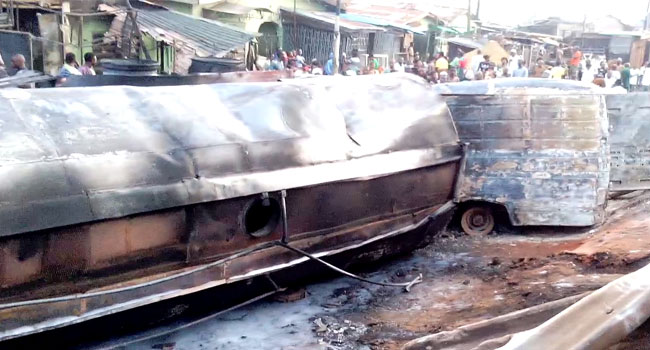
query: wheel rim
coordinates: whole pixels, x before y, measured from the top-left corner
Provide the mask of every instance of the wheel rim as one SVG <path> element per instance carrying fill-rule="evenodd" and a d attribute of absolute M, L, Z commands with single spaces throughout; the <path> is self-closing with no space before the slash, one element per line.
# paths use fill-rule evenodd
<path fill-rule="evenodd" d="M 461 219 L 461 225 L 464 232 L 471 236 L 483 236 L 491 233 L 494 228 L 494 218 L 491 210 L 486 207 L 473 207 L 464 212 Z"/>

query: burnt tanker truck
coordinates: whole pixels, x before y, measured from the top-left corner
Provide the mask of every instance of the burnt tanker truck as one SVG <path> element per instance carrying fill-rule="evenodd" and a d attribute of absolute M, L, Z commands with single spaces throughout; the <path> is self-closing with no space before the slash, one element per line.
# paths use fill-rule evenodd
<path fill-rule="evenodd" d="M 462 148 L 447 105 L 426 83 L 409 75 L 345 79 L 160 87 L 113 86 L 59 89 L 0 89 L 0 283 L 0 341 L 42 332 L 263 276 L 273 279 L 275 273 L 308 261 L 303 252 L 322 259 L 382 256 L 419 246 L 424 238 L 443 228 L 453 213 L 456 180 L 462 158 Z"/>

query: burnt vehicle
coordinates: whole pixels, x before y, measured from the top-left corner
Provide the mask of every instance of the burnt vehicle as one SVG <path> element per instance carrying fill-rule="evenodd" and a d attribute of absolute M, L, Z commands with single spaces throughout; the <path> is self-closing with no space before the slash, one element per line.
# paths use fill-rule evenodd
<path fill-rule="evenodd" d="M 606 99 L 610 124 L 611 171 L 610 190 L 614 192 L 623 192 L 650 189 L 650 93 L 635 93 L 608 95 Z"/>
<path fill-rule="evenodd" d="M 144 88 L 116 86 L 58 89 L 0 89 L 0 170 L 2 174 L 0 208 L 0 340 L 7 340 L 79 323 L 260 277 L 273 279 L 275 274 L 309 260 L 299 250 L 324 259 L 347 254 L 349 258 L 374 258 L 403 249 L 414 249 L 428 236 L 443 228 L 454 213 L 453 195 L 463 151 L 446 103 L 423 81 L 405 75 L 379 76 L 276 83 L 224 84 Z M 377 243 L 392 241 L 399 244 L 378 247 Z"/>
<path fill-rule="evenodd" d="M 463 205 L 460 223 L 463 230 L 470 235 L 489 234 L 495 227 L 495 213 L 504 213 L 511 225 L 518 226 L 563 226 L 586 227 L 604 222 L 610 172 L 608 134 L 608 120 L 604 95 L 597 87 L 577 82 L 542 79 L 518 79 L 514 78 L 441 85 L 435 88 L 445 97 L 457 127 L 461 141 L 467 145 L 466 159 L 460 173 L 456 200 Z"/>

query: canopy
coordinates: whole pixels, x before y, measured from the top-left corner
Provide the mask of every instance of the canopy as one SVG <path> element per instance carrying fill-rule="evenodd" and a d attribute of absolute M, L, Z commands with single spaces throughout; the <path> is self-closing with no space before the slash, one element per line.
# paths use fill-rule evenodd
<path fill-rule="evenodd" d="M 491 40 L 485 45 L 481 48 L 481 55 L 490 55 L 490 61 L 498 65 L 499 65 L 503 57 L 509 57 L 508 53 L 498 42 Z M 472 57 L 476 56 L 478 53 L 478 48 L 465 54 L 464 57 L 466 61 L 471 62 Z"/>

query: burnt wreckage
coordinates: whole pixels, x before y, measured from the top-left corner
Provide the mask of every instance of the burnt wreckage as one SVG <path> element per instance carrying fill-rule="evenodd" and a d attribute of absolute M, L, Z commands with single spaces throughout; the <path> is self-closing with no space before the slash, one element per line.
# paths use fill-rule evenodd
<path fill-rule="evenodd" d="M 495 227 L 495 212 L 502 211 L 513 226 L 564 226 L 585 227 L 603 223 L 610 178 L 608 114 L 606 107 L 606 97 L 599 88 L 592 84 L 544 79 L 508 79 L 440 85 L 435 88 L 445 97 L 451 111 L 461 139 L 467 146 L 466 160 L 460 173 L 456 201 L 464 206 L 461 222 L 462 229 L 469 234 L 487 234 Z"/>
<path fill-rule="evenodd" d="M 70 325 L 165 300 L 273 273 L 308 260 L 296 250 L 323 257 L 376 248 L 378 243 L 392 239 L 418 245 L 424 236 L 444 227 L 452 215 L 455 182 L 463 154 L 449 110 L 437 94 L 419 79 L 407 75 L 303 82 L 231 84 L 141 88 L 120 86 L 74 89 L 0 90 L 0 170 L 4 176 L 0 188 L 0 341 Z M 378 256 L 398 249 L 391 246 L 381 249 Z"/>
<path fill-rule="evenodd" d="M 62 89 L 0 90 L 0 194 L 0 341 L 75 324 L 209 290 L 217 290 L 257 278 L 272 278 L 313 258 L 369 259 L 418 248 L 431 235 L 444 228 L 459 204 L 462 228 L 470 234 L 487 234 L 494 226 L 494 214 L 500 207 L 513 225 L 592 226 L 603 222 L 608 191 L 638 189 L 648 185 L 644 151 L 647 146 L 646 118 L 628 118 L 628 114 L 645 114 L 646 95 L 605 95 L 589 85 L 563 81 L 516 79 L 431 86 L 414 76 L 395 74 L 381 76 L 301 79 L 281 82 L 143 87 L 111 86 Z"/>

